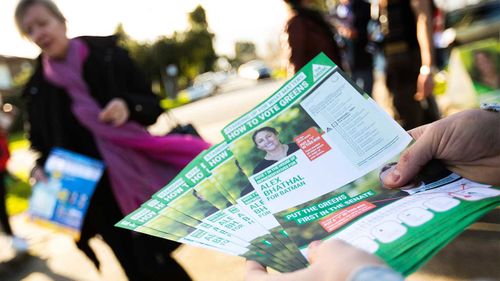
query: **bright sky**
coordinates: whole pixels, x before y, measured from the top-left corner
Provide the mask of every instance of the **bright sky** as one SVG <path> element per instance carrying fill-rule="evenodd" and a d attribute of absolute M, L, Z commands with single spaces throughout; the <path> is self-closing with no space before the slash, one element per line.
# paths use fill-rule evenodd
<path fill-rule="evenodd" d="M 123 23 L 125 31 L 133 38 L 140 41 L 152 41 L 162 35 L 170 36 L 174 31 L 183 31 L 188 27 L 187 14 L 193 10 L 199 3 L 206 10 L 209 27 L 216 36 L 214 41 L 217 54 L 227 54 L 232 55 L 234 51 L 234 42 L 244 40 L 256 43 L 259 54 L 265 55 L 268 42 L 277 42 L 286 18 L 286 8 L 283 0 L 134 0 L 86 0 L 82 1 L 66 0 L 54 0 L 67 19 L 68 33 L 69 37 L 80 35 L 111 35 L 118 23 Z M 34 57 L 38 55 L 39 49 L 28 41 L 20 37 L 15 26 L 13 15 L 18 0 L 1 0 L 0 9 L 0 55 Z"/>

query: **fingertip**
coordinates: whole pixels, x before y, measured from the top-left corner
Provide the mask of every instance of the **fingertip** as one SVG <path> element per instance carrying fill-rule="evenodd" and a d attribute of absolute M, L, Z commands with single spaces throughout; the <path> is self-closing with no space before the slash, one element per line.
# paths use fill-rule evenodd
<path fill-rule="evenodd" d="M 314 240 L 316 241 L 312 241 L 308 246 L 308 249 L 309 251 L 312 250 L 321 244 L 323 242 L 320 240 Z"/>
<path fill-rule="evenodd" d="M 343 240 L 335 238 L 328 242 L 328 245 L 331 247 L 336 247 L 349 246 L 351 245 Z"/>
<path fill-rule="evenodd" d="M 309 262 L 313 263 L 315 262 L 315 258 L 317 254 L 318 250 L 318 246 L 322 244 L 322 241 L 320 240 L 315 240 L 317 241 L 312 241 L 308 246 L 307 254 Z"/>
<path fill-rule="evenodd" d="M 401 179 L 401 174 L 398 168 L 396 166 L 386 177 L 382 178 L 382 182 L 384 187 L 390 189 L 398 186 L 399 182 Z"/>
<path fill-rule="evenodd" d="M 397 183 L 401 178 L 401 174 L 397 166 L 391 171 L 391 172 L 389 176 L 389 178 L 393 183 Z"/>
<path fill-rule="evenodd" d="M 424 133 L 429 127 L 430 124 L 426 124 L 410 130 L 408 131 L 407 131 L 414 140 L 418 140 Z"/>

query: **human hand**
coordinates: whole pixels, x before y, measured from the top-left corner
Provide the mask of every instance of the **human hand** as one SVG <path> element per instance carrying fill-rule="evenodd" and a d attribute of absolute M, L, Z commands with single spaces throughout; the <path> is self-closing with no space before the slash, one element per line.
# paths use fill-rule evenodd
<path fill-rule="evenodd" d="M 108 103 L 104 109 L 100 112 L 98 117 L 100 121 L 113 124 L 115 126 L 120 126 L 124 124 L 128 120 L 130 112 L 129 111 L 126 103 L 123 99 L 119 98 L 114 98 Z"/>
<path fill-rule="evenodd" d="M 500 114 L 476 109 L 461 112 L 429 124 L 414 129 L 409 132 L 416 141 L 401 157 L 398 163 L 382 181 L 385 186 L 391 188 L 401 187 L 413 179 L 427 162 L 434 158 L 442 160 L 449 170 L 471 180 L 494 185 L 500 185 Z"/>
<path fill-rule="evenodd" d="M 428 97 L 432 96 L 433 92 L 434 84 L 433 77 L 431 73 L 420 73 L 417 80 L 417 92 L 414 97 L 416 101 L 421 101 Z"/>
<path fill-rule="evenodd" d="M 347 279 L 353 272 L 362 267 L 370 265 L 383 265 L 383 262 L 376 257 L 368 253 L 354 247 L 342 241 L 334 239 L 326 242 L 316 241 L 311 243 L 308 250 L 309 260 L 311 264 L 308 268 L 289 273 L 277 274 L 269 274 L 263 266 L 254 261 L 247 261 L 245 281 L 306 281 L 310 280 L 315 281 L 342 281 Z"/>
<path fill-rule="evenodd" d="M 337 31 L 342 37 L 347 38 L 352 40 L 357 38 L 358 34 L 357 35 L 357 31 L 355 28 L 351 28 L 343 26 L 339 26 L 337 29 Z"/>
<path fill-rule="evenodd" d="M 37 165 L 31 170 L 30 177 L 30 184 L 33 185 L 37 182 L 48 182 L 48 178 L 43 168 Z"/>

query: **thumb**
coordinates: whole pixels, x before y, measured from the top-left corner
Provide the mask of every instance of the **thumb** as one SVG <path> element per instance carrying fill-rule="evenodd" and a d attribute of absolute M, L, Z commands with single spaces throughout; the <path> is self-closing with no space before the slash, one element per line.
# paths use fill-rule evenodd
<path fill-rule="evenodd" d="M 109 108 L 107 107 L 103 109 L 99 112 L 99 113 L 98 117 L 100 121 L 109 121 L 110 119 L 111 113 L 109 112 L 111 112 Z"/>
<path fill-rule="evenodd" d="M 387 176 L 382 179 L 385 187 L 393 188 L 402 187 L 413 179 L 417 175 L 424 165 L 432 159 L 435 155 L 435 149 L 436 145 L 433 138 L 430 133 L 425 134 L 425 132 L 420 135 L 414 144 L 402 154 L 397 165 L 395 167 Z"/>
<path fill-rule="evenodd" d="M 410 130 L 408 132 L 414 140 L 418 140 L 425 132 L 429 127 L 432 124 L 426 124 Z"/>
<path fill-rule="evenodd" d="M 104 107 L 99 113 L 99 120 L 105 122 L 113 121 L 114 111 L 115 113 L 116 108 L 116 104 L 115 100 L 111 100 L 111 101 L 107 103 Z"/>
<path fill-rule="evenodd" d="M 315 240 L 310 243 L 308 247 L 308 260 L 312 263 L 314 263 L 316 261 L 318 253 L 318 247 L 324 243 L 320 240 Z"/>

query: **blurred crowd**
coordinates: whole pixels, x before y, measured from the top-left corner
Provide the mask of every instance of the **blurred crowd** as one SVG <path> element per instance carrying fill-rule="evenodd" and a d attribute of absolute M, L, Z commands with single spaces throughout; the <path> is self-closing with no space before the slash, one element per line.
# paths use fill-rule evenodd
<path fill-rule="evenodd" d="M 295 73 L 319 52 L 323 52 L 342 68 L 365 93 L 372 95 L 374 67 L 382 61 L 385 74 L 386 85 L 392 97 L 396 118 L 405 129 L 411 129 L 417 126 L 437 120 L 440 116 L 433 94 L 433 76 L 446 60 L 442 52 L 438 52 L 433 42 L 435 34 L 443 28 L 441 10 L 435 6 L 433 1 L 405 1 L 375 0 L 371 1 L 359 0 L 320 1 L 310 0 L 285 0 L 290 8 L 290 16 L 286 24 L 283 43 L 289 62 L 289 74 Z"/>

